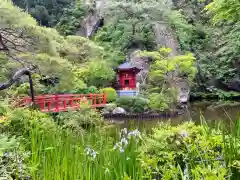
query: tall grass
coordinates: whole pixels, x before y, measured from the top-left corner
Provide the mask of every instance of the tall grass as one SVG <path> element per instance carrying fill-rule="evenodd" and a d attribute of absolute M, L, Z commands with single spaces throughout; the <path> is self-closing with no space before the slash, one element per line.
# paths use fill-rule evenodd
<path fill-rule="evenodd" d="M 238 119 L 234 121 L 230 118 L 229 120 L 230 126 L 229 125 L 227 129 L 226 126 L 223 126 L 222 128 L 222 132 L 224 147 L 224 155 L 225 161 L 232 172 L 231 173 L 233 174 L 232 179 L 240 179 L 240 170 L 239 172 L 240 164 L 240 116 Z"/>
<path fill-rule="evenodd" d="M 106 132 L 96 130 L 86 134 L 81 134 L 77 136 L 71 133 L 64 131 L 49 132 L 44 134 L 41 133 L 37 127 L 32 129 L 30 134 L 31 140 L 31 147 L 32 155 L 31 162 L 33 179 L 44 179 L 48 180 L 52 179 L 57 180 L 102 180 L 111 179 L 115 180 L 127 178 L 142 180 L 143 178 L 143 171 L 138 160 L 138 157 L 140 153 L 139 145 L 137 137 L 132 136 L 131 138 L 127 139 L 127 145 L 122 148 L 118 148 L 114 149 L 114 145 L 118 142 L 115 141 L 121 141 L 120 137 L 115 139 L 110 137 Z"/>
<path fill-rule="evenodd" d="M 224 122 L 221 120 L 214 124 L 214 127 L 210 127 L 203 116 L 201 116 L 201 126 L 205 127 L 206 132 L 210 132 L 213 129 L 219 129 L 221 132 L 223 141 L 224 161 L 225 161 L 227 166 L 231 172 L 230 172 L 232 180 L 236 180 L 240 179 L 240 116 L 237 118 L 233 120 L 224 109 L 223 110 L 228 118 L 228 122 Z"/>
<path fill-rule="evenodd" d="M 90 129 L 86 134 L 80 133 L 77 135 L 65 130 L 53 131 L 43 133 L 37 126 L 31 129 L 30 133 L 32 157 L 31 158 L 32 176 L 34 180 L 42 179 L 47 180 L 113 180 L 132 179 L 136 180 L 151 179 L 153 174 L 148 169 L 144 169 L 144 165 L 140 162 L 141 148 L 139 141 L 139 137 L 132 136 L 128 140 L 128 135 L 135 132 L 117 131 L 111 134 L 111 135 L 102 129 Z M 233 177 L 238 176 L 238 172 L 234 165 L 235 161 L 240 158 L 239 148 L 240 146 L 240 122 L 238 119 L 235 124 L 233 122 L 227 130 L 225 123 L 219 123 L 217 127 L 222 129 L 224 155 L 224 159 L 232 171 Z M 207 137 L 212 129 L 202 117 L 201 127 L 203 125 Z M 118 136 L 120 132 L 122 136 Z"/>

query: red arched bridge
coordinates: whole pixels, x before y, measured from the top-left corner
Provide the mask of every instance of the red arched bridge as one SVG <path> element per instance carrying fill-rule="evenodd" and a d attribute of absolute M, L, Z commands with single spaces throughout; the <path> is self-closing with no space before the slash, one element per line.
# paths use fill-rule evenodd
<path fill-rule="evenodd" d="M 104 94 L 58 94 L 56 95 L 43 95 L 35 96 L 35 100 L 34 105 L 38 108 L 43 112 L 61 112 L 66 111 L 80 109 L 82 104 L 87 104 L 93 108 L 102 107 L 106 104 L 106 95 Z M 21 98 L 19 106 L 24 107 L 24 106 L 28 106 L 32 104 L 32 98 L 30 97 L 24 97 L 26 98 Z"/>

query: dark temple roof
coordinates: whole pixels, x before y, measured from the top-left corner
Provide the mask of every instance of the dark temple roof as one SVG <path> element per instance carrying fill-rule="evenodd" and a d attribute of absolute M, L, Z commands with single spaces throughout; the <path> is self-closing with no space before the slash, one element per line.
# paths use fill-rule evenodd
<path fill-rule="evenodd" d="M 137 67 L 133 65 L 129 62 L 126 62 L 122 64 L 117 67 L 116 69 L 121 70 L 133 69 L 142 70 Z"/>

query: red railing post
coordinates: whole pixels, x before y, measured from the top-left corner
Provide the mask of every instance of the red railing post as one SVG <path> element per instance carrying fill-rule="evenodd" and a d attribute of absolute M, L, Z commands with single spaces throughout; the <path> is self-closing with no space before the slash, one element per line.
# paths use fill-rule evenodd
<path fill-rule="evenodd" d="M 106 93 L 105 93 L 101 96 L 103 96 L 103 102 L 102 102 L 105 106 L 106 102 Z"/>
<path fill-rule="evenodd" d="M 95 94 L 93 94 L 92 106 L 95 107 L 97 103 L 97 101 L 96 101 L 97 99 L 97 95 Z"/>
<path fill-rule="evenodd" d="M 44 111 L 45 107 L 44 97 L 40 97 L 37 102 L 39 105 L 40 111 Z"/>
<path fill-rule="evenodd" d="M 67 108 L 67 101 L 68 100 L 64 99 L 63 104 L 63 110 L 65 111 Z"/>
<path fill-rule="evenodd" d="M 90 94 L 89 95 L 90 106 L 92 107 L 93 103 L 92 100 L 93 102 L 92 98 L 94 98 L 92 96 L 94 95 Z"/>
<path fill-rule="evenodd" d="M 59 99 L 58 95 L 55 95 L 54 102 L 55 100 L 55 109 L 54 107 L 55 112 L 59 112 Z"/>

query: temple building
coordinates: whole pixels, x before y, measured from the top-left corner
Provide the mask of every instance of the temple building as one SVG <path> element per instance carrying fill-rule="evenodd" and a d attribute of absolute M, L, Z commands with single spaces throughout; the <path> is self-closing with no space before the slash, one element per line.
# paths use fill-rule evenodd
<path fill-rule="evenodd" d="M 133 96 L 137 95 L 137 85 L 136 78 L 137 74 L 141 71 L 141 69 L 133 65 L 129 62 L 126 62 L 118 66 L 115 70 L 117 73 L 117 81 L 118 85 L 117 92 L 119 96 Z"/>

